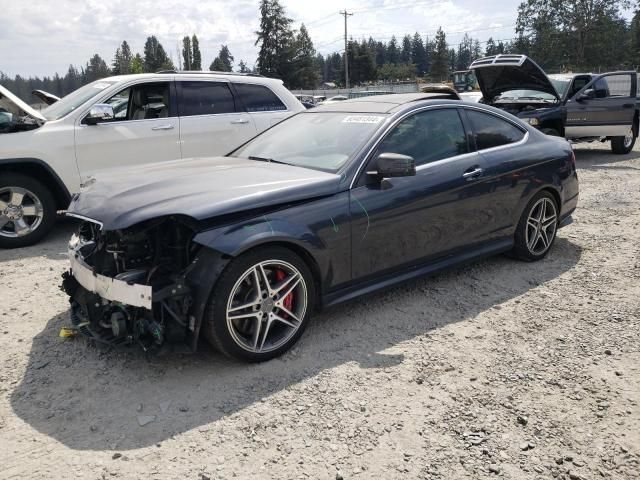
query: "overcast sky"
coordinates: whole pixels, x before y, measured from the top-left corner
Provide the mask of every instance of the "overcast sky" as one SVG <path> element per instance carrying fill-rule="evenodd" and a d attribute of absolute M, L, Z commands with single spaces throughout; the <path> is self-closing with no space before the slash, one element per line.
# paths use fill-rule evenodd
<path fill-rule="evenodd" d="M 205 70 L 217 54 L 221 44 L 227 44 L 237 63 L 243 58 L 251 67 L 256 61 L 255 32 L 259 24 L 258 0 L 0 0 L 2 24 L 0 28 L 0 70 L 9 75 L 50 75 L 57 71 L 64 75 L 69 64 L 84 65 L 93 53 L 99 53 L 110 65 L 116 49 L 123 40 L 127 40 L 134 51 L 142 53 L 146 36 L 156 35 L 175 62 L 182 36 L 195 33 L 199 38 Z M 315 1 L 281 0 L 297 28 L 304 21 L 318 52 L 325 53 L 342 50 L 344 29 L 343 17 L 337 13 L 344 8 L 355 13 L 349 20 L 349 34 L 355 38 L 370 37 L 386 41 L 394 34 L 398 36 L 417 31 L 424 36 L 433 36 L 439 25 L 444 27 L 450 44 L 457 44 L 466 32 L 482 41 L 490 37 L 497 39 L 512 39 L 519 0 L 373 0 L 321 0 Z"/>

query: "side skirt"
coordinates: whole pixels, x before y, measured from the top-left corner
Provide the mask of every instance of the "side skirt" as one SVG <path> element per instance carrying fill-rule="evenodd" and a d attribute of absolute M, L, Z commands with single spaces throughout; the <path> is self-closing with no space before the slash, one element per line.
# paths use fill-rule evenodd
<path fill-rule="evenodd" d="M 420 277 L 431 275 L 440 271 L 508 251 L 513 247 L 513 239 L 509 238 L 488 244 L 474 250 L 453 255 L 431 263 L 418 265 L 411 270 L 389 275 L 382 278 L 348 287 L 331 292 L 323 296 L 321 304 L 325 308 L 354 299 L 354 298 L 370 294 L 382 289 L 392 287 Z"/>

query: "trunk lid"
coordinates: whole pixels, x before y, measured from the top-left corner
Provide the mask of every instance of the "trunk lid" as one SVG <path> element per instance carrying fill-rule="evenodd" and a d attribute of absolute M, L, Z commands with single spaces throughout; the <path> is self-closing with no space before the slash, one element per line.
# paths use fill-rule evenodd
<path fill-rule="evenodd" d="M 492 102 L 494 98 L 506 91 L 513 90 L 533 90 L 548 93 L 560 101 L 560 96 L 542 68 L 526 55 L 512 55 L 502 54 L 487 57 L 476 60 L 469 67 L 475 74 L 484 99 L 488 102 Z"/>

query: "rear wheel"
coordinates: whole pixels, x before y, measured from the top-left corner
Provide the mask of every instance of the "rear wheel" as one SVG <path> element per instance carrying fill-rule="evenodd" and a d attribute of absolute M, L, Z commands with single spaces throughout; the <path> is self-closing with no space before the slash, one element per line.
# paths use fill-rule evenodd
<path fill-rule="evenodd" d="M 0 174 L 0 248 L 13 248 L 31 245 L 37 243 L 54 227 L 56 214 L 56 204 L 51 192 L 38 180 L 19 174 L 8 173 L 10 174 Z"/>
<path fill-rule="evenodd" d="M 618 154 L 625 154 L 630 153 L 634 145 L 636 140 L 636 136 L 633 128 L 630 128 L 628 133 L 624 136 L 612 137 L 611 140 L 611 148 L 613 153 Z"/>
<path fill-rule="evenodd" d="M 550 249 L 555 239 L 557 230 L 558 220 L 558 209 L 554 197 L 548 192 L 540 192 L 529 202 L 522 215 L 516 230 L 513 253 L 517 258 L 528 261 L 535 261 L 544 258 Z"/>
<path fill-rule="evenodd" d="M 285 352 L 299 339 L 307 325 L 314 307 L 315 288 L 310 270 L 302 259 L 288 249 L 277 247 L 269 247 L 250 252 L 232 261 L 225 270 L 216 284 L 205 313 L 205 334 L 210 343 L 223 354 L 243 361 L 258 362 L 271 359 Z"/>

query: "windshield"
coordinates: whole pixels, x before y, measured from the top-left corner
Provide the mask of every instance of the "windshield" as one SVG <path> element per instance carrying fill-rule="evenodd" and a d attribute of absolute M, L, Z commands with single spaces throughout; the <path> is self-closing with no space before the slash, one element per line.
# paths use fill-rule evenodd
<path fill-rule="evenodd" d="M 550 78 L 550 80 L 552 84 L 558 93 L 560 97 L 563 97 L 569 86 L 570 82 L 570 80 L 566 79 L 558 79 Z"/>
<path fill-rule="evenodd" d="M 104 90 L 118 82 L 113 80 L 98 80 L 80 88 L 67 95 L 57 102 L 42 110 L 42 115 L 48 120 L 57 120 L 67 115 L 83 104 L 99 94 Z"/>
<path fill-rule="evenodd" d="M 383 114 L 360 114 L 337 112 L 315 112 L 298 114 L 268 130 L 231 154 L 234 157 L 253 158 L 273 161 L 335 173 L 344 166 L 370 137 L 387 116 Z"/>
<path fill-rule="evenodd" d="M 556 97 L 553 95 L 548 93 L 535 90 L 529 90 L 519 89 L 517 90 L 509 90 L 502 93 L 497 97 L 496 101 L 531 100 L 537 100 L 546 102 L 551 101 L 556 101 Z"/>

